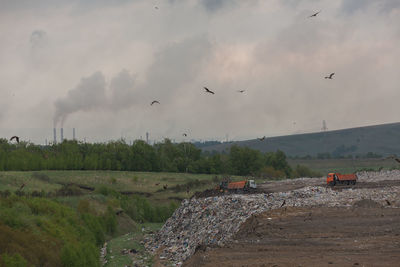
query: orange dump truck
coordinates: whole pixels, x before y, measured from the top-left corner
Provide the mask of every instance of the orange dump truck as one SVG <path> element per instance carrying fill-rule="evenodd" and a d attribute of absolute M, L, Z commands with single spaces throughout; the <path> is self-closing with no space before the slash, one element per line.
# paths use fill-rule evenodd
<path fill-rule="evenodd" d="M 220 184 L 220 188 L 221 190 L 238 191 L 242 190 L 244 191 L 258 188 L 254 180 L 243 180 L 245 181 L 233 182 L 223 182 Z"/>
<path fill-rule="evenodd" d="M 327 184 L 333 186 L 337 184 L 344 184 L 351 185 L 349 184 L 355 185 L 357 180 L 357 175 L 355 174 L 347 174 L 333 173 L 329 173 L 327 177 Z"/>

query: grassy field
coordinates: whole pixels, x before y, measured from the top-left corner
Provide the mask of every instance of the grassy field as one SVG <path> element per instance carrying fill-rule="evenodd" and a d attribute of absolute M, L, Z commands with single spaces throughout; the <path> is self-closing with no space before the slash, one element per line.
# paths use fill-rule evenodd
<path fill-rule="evenodd" d="M 134 231 L 120 236 L 109 241 L 107 247 L 107 254 L 106 258 L 107 262 L 103 267 L 107 267 L 131 266 L 133 261 L 140 266 L 152 266 L 152 256 L 146 252 L 144 246 L 140 242 L 143 238 L 145 234 L 151 233 L 157 231 L 162 227 L 163 223 L 147 223 L 138 225 L 138 231 Z M 126 253 L 126 251 L 130 251 L 131 249 L 134 253 Z"/>
<path fill-rule="evenodd" d="M 288 161 L 292 168 L 299 164 L 306 166 L 325 175 L 330 172 L 352 173 L 353 172 L 364 169 L 377 170 L 381 168 L 385 170 L 400 168 L 400 164 L 395 161 L 391 159 L 313 159 L 309 160 L 297 159 L 289 159 Z"/>
<path fill-rule="evenodd" d="M 116 214 L 116 223 L 115 230 L 107 234 L 107 266 L 120 266 L 131 265 L 132 261 L 151 266 L 152 257 L 145 253 L 143 247 L 140 243 L 145 233 L 158 230 L 162 225 L 161 221 L 169 217 L 182 199 L 191 197 L 194 192 L 214 187 L 218 183 L 214 175 L 199 175 L 180 173 L 155 173 L 133 172 L 95 171 L 51 171 L 29 172 L 13 172 L 0 172 L 0 190 L 4 195 L 7 190 L 11 192 L 23 196 L 19 198 L 13 197 L 24 204 L 24 201 L 36 201 L 34 197 L 23 198 L 26 194 L 30 196 L 37 194 L 43 197 L 43 201 L 49 201 L 58 207 L 72 208 L 71 212 L 79 216 L 83 214 L 90 214 L 98 218 L 106 216 L 108 210 L 111 209 L 111 213 Z M 134 249 L 137 253 L 123 254 L 124 249 Z M 26 214 L 20 215 L 22 219 L 30 214 L 26 208 Z M 17 207 L 9 209 L 13 212 L 18 212 Z M 20 251 L 22 255 L 26 256 L 27 251 Z M 233 177 L 238 180 L 242 177 Z M 34 217 L 29 223 L 36 220 Z"/>
<path fill-rule="evenodd" d="M 0 191 L 7 190 L 14 191 L 18 189 L 24 184 L 24 192 L 40 191 L 49 192 L 59 190 L 63 185 L 71 183 L 97 189 L 104 187 L 120 192 L 124 192 L 127 194 L 138 194 L 147 197 L 149 200 L 162 203 L 166 200 L 178 200 L 190 197 L 196 191 L 201 191 L 213 186 L 214 175 L 178 173 L 161 173 L 139 172 L 101 171 L 60 171 L 20 172 L 9 171 L 11 172 L 0 172 Z M 239 177 L 234 177 L 234 179 L 242 179 Z M 186 191 L 189 186 L 189 192 Z M 167 185 L 167 189 L 163 188 Z M 90 194 L 90 190 L 86 192 Z"/>

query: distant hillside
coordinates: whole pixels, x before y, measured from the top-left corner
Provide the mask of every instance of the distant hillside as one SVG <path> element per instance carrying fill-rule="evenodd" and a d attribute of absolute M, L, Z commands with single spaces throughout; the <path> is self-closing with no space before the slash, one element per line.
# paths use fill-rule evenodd
<path fill-rule="evenodd" d="M 280 150 L 284 151 L 289 156 L 304 156 L 308 155 L 315 156 L 320 153 L 328 153 L 341 156 L 345 156 L 350 154 L 355 155 L 364 155 L 369 152 L 371 152 L 385 156 L 393 154 L 400 154 L 400 123 L 387 124 L 354 128 L 339 130 L 314 133 L 304 134 L 299 134 L 266 138 L 263 142 L 257 139 L 217 144 L 200 147 L 204 151 L 228 151 L 230 146 L 233 144 L 244 146 L 264 152 Z"/>

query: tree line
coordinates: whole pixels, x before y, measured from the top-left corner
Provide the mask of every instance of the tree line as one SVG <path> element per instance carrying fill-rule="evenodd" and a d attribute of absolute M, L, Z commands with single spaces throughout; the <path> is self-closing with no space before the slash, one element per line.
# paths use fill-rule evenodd
<path fill-rule="evenodd" d="M 171 172 L 186 172 L 191 173 L 245 175 L 276 177 L 295 177 L 299 176 L 298 170 L 304 172 L 304 168 L 298 168 L 292 169 L 287 162 L 285 153 L 281 151 L 263 153 L 249 148 L 232 145 L 228 153 L 204 153 L 191 142 L 174 143 L 167 139 L 162 142 L 151 145 L 141 140 L 137 140 L 131 145 L 127 144 L 124 140 L 112 141 L 105 143 L 87 143 L 70 140 L 65 140 L 61 143 L 46 146 L 42 146 L 24 142 L 17 144 L 12 144 L 5 139 L 0 139 L 0 171 L 26 171 L 49 170 L 103 170 L 126 171 Z"/>

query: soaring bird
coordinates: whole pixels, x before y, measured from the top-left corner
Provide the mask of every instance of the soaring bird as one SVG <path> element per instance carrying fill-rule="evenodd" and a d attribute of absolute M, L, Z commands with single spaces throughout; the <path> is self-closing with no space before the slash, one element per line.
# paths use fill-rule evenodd
<path fill-rule="evenodd" d="M 19 142 L 19 137 L 17 136 L 12 136 L 10 139 L 11 142 L 14 138 L 18 144 Z"/>
<path fill-rule="evenodd" d="M 238 90 L 237 92 L 238 92 L 242 93 L 246 91 L 244 90 Z"/>
<path fill-rule="evenodd" d="M 159 9 L 158 6 L 153 7 L 158 10 Z"/>
<path fill-rule="evenodd" d="M 181 134 L 186 137 L 187 137 L 187 134 L 185 133 Z"/>
<path fill-rule="evenodd" d="M 259 138 L 260 141 L 264 141 L 266 137 L 264 136 L 261 138 Z"/>
<path fill-rule="evenodd" d="M 155 100 L 151 102 L 151 105 L 156 104 L 154 103 L 160 104 L 160 102 L 156 100 Z"/>
<path fill-rule="evenodd" d="M 319 11 L 309 16 L 309 18 L 315 17 L 322 11 Z"/>
<path fill-rule="evenodd" d="M 328 76 L 323 77 L 326 79 L 332 79 L 332 78 L 335 73 L 332 73 Z"/>
<path fill-rule="evenodd" d="M 203 87 L 207 93 L 214 94 L 216 94 L 214 92 L 210 90 L 206 87 Z"/>

